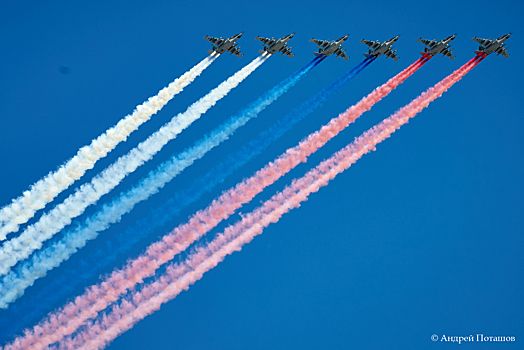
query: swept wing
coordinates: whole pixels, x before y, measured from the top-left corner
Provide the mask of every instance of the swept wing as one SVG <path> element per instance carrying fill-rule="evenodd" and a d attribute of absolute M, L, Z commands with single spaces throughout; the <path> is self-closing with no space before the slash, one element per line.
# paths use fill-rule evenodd
<path fill-rule="evenodd" d="M 452 53 L 451 51 L 454 49 L 446 49 L 441 52 L 443 56 L 447 56 L 451 59 L 455 58 L 455 57 Z"/>
<path fill-rule="evenodd" d="M 325 48 L 330 45 L 329 44 L 330 42 L 326 40 L 318 40 L 313 38 L 309 41 L 312 42 L 316 44 L 320 47 L 324 47 Z"/>
<path fill-rule="evenodd" d="M 232 46 L 234 47 L 232 47 L 228 50 L 230 53 L 230 55 L 234 55 L 232 54 L 239 56 L 237 57 L 241 57 L 244 55 L 239 52 L 240 47 Z"/>
<path fill-rule="evenodd" d="M 504 48 L 502 49 L 498 50 L 500 51 L 496 51 L 498 55 L 502 55 L 506 58 L 508 58 L 510 55 L 506 53 L 506 49 L 508 48 Z"/>
<path fill-rule="evenodd" d="M 291 47 L 287 47 L 287 46 L 282 49 L 281 48 L 281 52 L 283 56 L 284 54 L 289 56 L 290 57 L 294 57 L 294 53 L 293 55 L 290 49 L 291 49 Z"/>
<path fill-rule="evenodd" d="M 396 55 L 397 50 L 391 51 L 393 50 L 388 50 L 384 55 L 395 60 L 396 61 L 400 58 L 397 56 Z"/>
<path fill-rule="evenodd" d="M 276 40 L 272 38 L 272 39 L 262 37 L 258 36 L 255 39 L 260 41 L 265 45 L 271 44 L 272 43 L 276 41 Z"/>
<path fill-rule="evenodd" d="M 221 36 L 221 38 L 210 37 L 206 35 L 203 39 L 205 39 L 211 42 L 211 43 L 216 45 L 222 43 L 224 41 Z"/>
<path fill-rule="evenodd" d="M 483 39 L 475 37 L 471 40 L 473 40 L 477 42 L 481 45 L 484 46 L 488 45 L 491 41 L 490 39 Z"/>
<path fill-rule="evenodd" d="M 371 41 L 363 39 L 360 42 L 365 44 L 371 48 L 375 48 L 379 46 L 380 45 L 378 41 Z"/>
<path fill-rule="evenodd" d="M 417 41 L 422 43 L 427 46 L 428 45 L 433 41 L 429 40 L 420 38 L 418 39 L 417 40 Z"/>
<path fill-rule="evenodd" d="M 337 57 L 341 57 L 346 60 L 350 57 L 345 54 L 345 50 L 339 50 L 335 52 L 335 54 Z"/>

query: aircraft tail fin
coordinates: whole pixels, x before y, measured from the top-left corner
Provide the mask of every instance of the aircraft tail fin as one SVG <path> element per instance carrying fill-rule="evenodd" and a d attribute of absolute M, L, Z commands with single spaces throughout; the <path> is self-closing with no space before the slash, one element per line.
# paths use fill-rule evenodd
<path fill-rule="evenodd" d="M 211 54 L 215 51 L 212 50 L 208 50 L 206 51 Z"/>
<path fill-rule="evenodd" d="M 314 55 L 317 56 L 321 55 L 321 54 L 317 52 L 313 52 Z"/>
<path fill-rule="evenodd" d="M 483 53 L 483 51 L 474 51 L 476 55 L 477 53 L 477 55 Z"/>
<path fill-rule="evenodd" d="M 371 55 L 367 53 L 362 54 L 366 57 L 369 57 Z"/>
<path fill-rule="evenodd" d="M 262 54 L 266 51 L 263 50 L 259 50 L 257 51 Z"/>
<path fill-rule="evenodd" d="M 419 52 L 420 54 L 424 56 L 425 54 L 426 56 L 427 52 Z"/>

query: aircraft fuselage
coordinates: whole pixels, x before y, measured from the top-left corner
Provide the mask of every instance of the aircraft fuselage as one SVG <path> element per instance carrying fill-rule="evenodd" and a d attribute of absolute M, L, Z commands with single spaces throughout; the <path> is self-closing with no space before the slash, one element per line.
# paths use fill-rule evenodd
<path fill-rule="evenodd" d="M 218 54 L 221 54 L 229 50 L 235 43 L 235 41 L 231 39 L 226 39 L 223 43 L 217 46 L 215 50 Z"/>
<path fill-rule="evenodd" d="M 266 51 L 270 54 L 273 54 L 280 51 L 282 49 L 283 49 L 286 44 L 292 37 L 293 36 L 288 36 L 286 37 L 281 39 L 277 39 L 274 43 L 268 46 L 265 47 L 268 48 L 264 51 Z"/>
<path fill-rule="evenodd" d="M 386 43 L 383 43 L 378 47 L 375 49 L 373 49 L 372 54 L 377 57 L 384 54 L 390 49 L 391 46 L 392 45 L 385 42 Z"/>
<path fill-rule="evenodd" d="M 283 40 L 279 39 L 274 43 L 269 46 L 268 46 L 266 51 L 271 54 L 278 52 L 284 47 L 285 43 Z"/>
<path fill-rule="evenodd" d="M 322 54 L 326 56 L 328 56 L 332 54 L 337 51 L 340 47 L 342 43 L 343 42 L 331 41 L 329 46 L 326 49 L 322 50 Z"/>
<path fill-rule="evenodd" d="M 502 46 L 504 42 L 507 38 L 503 38 L 505 39 L 498 40 L 498 39 L 494 41 L 485 47 L 483 51 L 486 55 L 488 55 L 496 51 Z"/>
<path fill-rule="evenodd" d="M 434 56 L 442 52 L 446 48 L 448 44 L 444 41 L 440 40 L 442 41 L 437 42 L 434 46 L 428 49 L 427 53 L 430 55 Z"/>
<path fill-rule="evenodd" d="M 398 40 L 399 36 L 397 36 L 387 41 L 381 43 L 375 48 L 370 47 L 370 54 L 374 55 L 374 56 L 378 57 L 381 55 L 387 54 L 391 49 L 393 44 Z"/>

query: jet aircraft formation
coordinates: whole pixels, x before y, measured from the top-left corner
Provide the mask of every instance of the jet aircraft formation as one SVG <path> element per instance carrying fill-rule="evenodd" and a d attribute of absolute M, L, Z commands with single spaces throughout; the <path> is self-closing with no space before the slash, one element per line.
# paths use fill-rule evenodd
<path fill-rule="evenodd" d="M 369 49 L 368 53 L 364 53 L 364 57 L 378 57 L 383 55 L 396 61 L 399 59 L 392 45 L 401 37 L 398 35 L 388 40 L 380 42 L 379 40 L 373 41 L 363 39 L 359 42 L 366 44 Z M 320 40 L 313 38 L 308 41 L 318 44 L 319 52 L 313 52 L 315 56 L 322 56 L 326 57 L 332 54 L 345 60 L 349 58 L 346 54 L 347 49 L 343 50 L 342 44 L 348 39 L 349 35 L 346 35 L 336 40 Z M 439 53 L 452 59 L 455 57 L 452 53 L 453 49 L 449 45 L 456 37 L 456 33 L 442 40 L 429 40 L 421 38 L 416 40 L 425 45 L 424 51 L 420 52 L 423 55 L 435 56 Z M 254 39 L 261 41 L 264 45 L 263 50 L 259 50 L 260 53 L 274 54 L 279 52 L 290 57 L 295 57 L 291 50 L 293 48 L 288 46 L 288 41 L 294 37 L 294 32 L 279 39 L 271 38 L 271 39 L 258 36 Z M 487 55 L 494 53 L 508 57 L 504 42 L 510 37 L 512 32 L 494 39 L 482 39 L 475 37 L 472 39 L 480 44 L 479 49 L 474 53 L 478 54 L 483 53 Z M 213 49 L 207 52 L 219 55 L 227 51 L 240 57 L 243 57 L 235 43 L 244 33 L 240 33 L 225 39 L 205 36 L 204 39 L 211 41 L 213 44 Z"/>
<path fill-rule="evenodd" d="M 108 240 L 105 246 L 75 266 L 9 311 L 8 317 L 0 318 L 0 338 L 17 334 L 50 310 L 54 310 L 31 330 L 26 330 L 4 349 L 46 348 L 56 342 L 59 348 L 77 348 L 88 342 L 90 348 L 101 348 L 199 279 L 226 256 L 238 250 L 271 223 L 276 223 L 283 214 L 294 208 L 375 147 L 440 96 L 491 53 L 508 57 L 504 42 L 510 37 L 510 33 L 495 39 L 472 38 L 480 44 L 476 56 L 408 104 L 372 128 L 267 201 L 205 245 L 187 254 L 186 260 L 178 264 L 170 264 L 173 259 L 259 194 L 308 158 L 406 80 L 434 56 L 440 54 L 453 59 L 451 44 L 456 34 L 441 40 L 417 39 L 426 46 L 416 61 L 355 104 L 256 172 L 219 196 L 205 209 L 200 210 L 157 242 L 150 245 L 138 258 L 129 260 L 122 268 L 118 268 L 61 308 L 56 309 L 56 304 L 70 297 L 72 290 L 85 283 L 115 262 L 119 255 L 131 250 L 133 245 L 169 222 L 176 213 L 196 201 L 251 159 L 257 156 L 341 88 L 379 56 L 398 60 L 393 44 L 399 39 L 398 35 L 386 41 L 360 40 L 369 47 L 364 60 L 271 127 L 174 195 L 173 199 L 154 209 L 135 225 Z M 89 241 L 94 239 L 139 203 L 148 199 L 184 170 L 228 138 L 286 92 L 329 55 L 350 59 L 342 45 L 350 36 L 346 35 L 336 40 L 310 39 L 318 48 L 313 59 L 190 147 L 166 160 L 129 190 L 123 191 L 101 207 L 96 213 L 65 232 L 58 240 L 44 246 L 44 242 L 60 232 L 91 205 L 110 192 L 129 174 L 149 160 L 169 142 L 198 119 L 275 53 L 294 57 L 289 44 L 295 33 L 279 38 L 256 37 L 263 45 L 262 54 L 176 116 L 148 138 L 85 184 L 17 236 L 7 240 L 7 233 L 15 232 L 40 209 L 82 176 L 86 169 L 90 168 L 193 81 L 220 55 L 227 52 L 243 57 L 237 42 L 243 32 L 228 38 L 203 37 L 213 45 L 209 56 L 136 108 L 134 112 L 79 151 L 68 163 L 38 182 L 10 205 L 0 209 L 0 240 L 6 240 L 0 247 L 0 309 L 6 309 L 40 278 L 66 261 Z M 169 262 L 163 273 L 158 269 Z"/>

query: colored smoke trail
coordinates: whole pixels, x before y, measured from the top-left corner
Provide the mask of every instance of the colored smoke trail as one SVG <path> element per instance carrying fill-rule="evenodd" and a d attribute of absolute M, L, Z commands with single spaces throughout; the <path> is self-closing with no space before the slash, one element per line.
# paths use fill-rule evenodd
<path fill-rule="evenodd" d="M 41 248 L 44 241 L 50 238 L 64 227 L 71 223 L 71 219 L 82 214 L 86 207 L 95 203 L 102 196 L 106 194 L 119 184 L 127 175 L 152 158 L 166 144 L 190 125 L 247 77 L 269 57 L 264 54 L 254 60 L 188 108 L 185 112 L 178 115 L 127 154 L 121 157 L 97 176 L 88 184 L 84 184 L 73 194 L 46 214 L 36 223 L 30 226 L 19 236 L 5 243 L 0 249 L 0 275 L 4 275 L 19 261 L 28 257 L 33 251 Z"/>
<path fill-rule="evenodd" d="M 318 131 L 312 134 L 293 148 L 288 150 L 275 161 L 267 165 L 250 178 L 245 180 L 223 194 L 204 210 L 199 211 L 185 224 L 178 227 L 170 233 L 164 236 L 162 240 L 149 246 L 144 254 L 137 258 L 128 262 L 124 268 L 116 270 L 101 283 L 91 287 L 82 295 L 78 297 L 63 308 L 51 314 L 31 331 L 26 332 L 25 336 L 17 338 L 16 342 L 22 346 L 33 344 L 47 345 L 59 341 L 65 336 L 73 333 L 90 318 L 95 318 L 96 314 L 118 299 L 120 295 L 154 274 L 156 270 L 214 227 L 221 221 L 229 217 L 236 210 L 301 162 L 305 162 L 308 156 L 322 146 L 341 131 L 412 74 L 426 62 L 427 58 L 423 57 L 371 93 Z"/>
<path fill-rule="evenodd" d="M 103 249 L 99 249 L 87 259 L 81 260 L 76 266 L 52 281 L 36 296 L 32 296 L 30 301 L 21 306 L 20 302 L 10 307 L 8 315 L 2 318 L 11 320 L 0 325 L 7 335 L 15 334 L 39 317 L 47 310 L 51 309 L 61 300 L 70 294 L 79 285 L 87 280 L 96 276 L 98 269 L 108 266 L 116 260 L 117 256 L 130 250 L 136 242 L 149 235 L 157 228 L 163 226 L 184 208 L 200 199 L 203 194 L 210 191 L 247 162 L 264 151 L 270 144 L 277 140 L 297 123 L 311 113 L 374 60 L 367 58 L 312 98 L 304 103 L 278 122 L 268 130 L 263 132 L 241 149 L 216 166 L 205 175 L 195 180 L 188 189 L 178 192 L 164 205 L 151 210 L 148 215 L 110 241 L 106 241 L 106 245 Z"/>
<path fill-rule="evenodd" d="M 73 337 L 67 337 L 59 344 L 61 349 L 97 349 L 103 347 L 142 319 L 159 309 L 162 304 L 173 299 L 182 291 L 187 289 L 207 272 L 216 266 L 228 255 L 240 250 L 243 245 L 250 242 L 254 237 L 262 233 L 264 228 L 278 221 L 282 215 L 299 206 L 310 194 L 318 191 L 320 187 L 326 186 L 334 177 L 347 169 L 365 154 L 376 149 L 375 147 L 426 107 L 434 100 L 439 97 L 481 61 L 485 56 L 479 55 L 391 116 L 364 133 L 353 142 L 288 186 L 251 213 L 243 216 L 242 220 L 230 226 L 204 247 L 198 249 L 181 264 L 171 264 L 163 275 L 134 293 L 113 307 L 111 313 L 103 315 L 97 322 L 91 322 Z"/>
<path fill-rule="evenodd" d="M 60 193 L 66 189 L 77 180 L 81 178 L 87 170 L 92 168 L 97 161 L 105 156 L 121 142 L 126 140 L 128 136 L 142 124 L 147 121 L 172 99 L 175 95 L 179 93 L 206 69 L 217 57 L 210 55 L 190 70 L 164 88 L 155 96 L 151 97 L 141 105 L 137 106 L 133 113 L 127 116 L 88 145 L 80 149 L 75 156 L 68 161 L 57 170 L 49 174 L 34 184 L 18 198 L 13 199 L 12 203 L 3 207 L 0 211 L 0 240 L 5 240 L 8 233 L 17 232 L 20 224 L 25 223 L 32 218 L 37 210 L 44 208 L 46 204 L 50 202 Z"/>
<path fill-rule="evenodd" d="M 0 286 L 0 308 L 5 308 L 23 294 L 26 288 L 32 285 L 36 279 L 43 277 L 52 269 L 68 259 L 89 241 L 94 239 L 112 224 L 120 221 L 122 216 L 130 212 L 136 204 L 147 199 L 152 195 L 156 193 L 175 177 L 212 149 L 227 139 L 250 120 L 254 118 L 293 86 L 323 59 L 315 59 L 263 95 L 236 116 L 231 117 L 228 121 L 209 134 L 205 136 L 192 147 L 158 166 L 156 170 L 152 171 L 133 188 L 121 194 L 109 203 L 103 205 L 101 209 L 93 216 L 89 218 L 81 225 L 66 233 L 63 239 L 36 253 L 31 258 L 3 277 Z M 94 261 L 95 267 L 100 263 Z"/>

